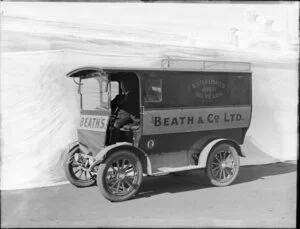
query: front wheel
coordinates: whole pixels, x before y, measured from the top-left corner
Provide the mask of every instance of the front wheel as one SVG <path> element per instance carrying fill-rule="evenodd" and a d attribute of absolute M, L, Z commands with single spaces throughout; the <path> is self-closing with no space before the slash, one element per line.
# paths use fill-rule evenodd
<path fill-rule="evenodd" d="M 64 163 L 64 167 L 65 173 L 70 183 L 77 187 L 87 187 L 92 185 L 95 184 L 96 180 L 94 179 L 93 175 L 89 169 L 90 165 L 91 165 L 91 161 L 87 155 L 83 154 L 80 150 L 79 145 L 77 145 L 71 149 L 68 153 L 68 154 Z"/>
<path fill-rule="evenodd" d="M 142 181 L 143 174 L 142 167 L 141 163 L 139 159 L 136 155 L 129 151 L 123 150 L 114 153 L 110 156 L 101 164 L 99 166 L 97 177 L 97 184 L 103 196 L 107 199 L 113 202 L 117 202 L 122 201 L 129 199 L 137 193 Z"/>
<path fill-rule="evenodd" d="M 212 185 L 221 187 L 222 186 L 226 186 L 231 184 L 236 178 L 238 174 L 240 162 L 239 161 L 239 157 L 236 150 L 233 146 L 229 144 L 224 143 L 216 146 L 212 149 L 208 157 L 206 167 L 206 173 L 209 180 Z"/>

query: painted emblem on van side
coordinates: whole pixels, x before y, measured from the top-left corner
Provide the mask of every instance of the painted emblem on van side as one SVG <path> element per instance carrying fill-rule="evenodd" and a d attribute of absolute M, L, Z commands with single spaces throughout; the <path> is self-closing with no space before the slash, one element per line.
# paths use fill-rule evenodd
<path fill-rule="evenodd" d="M 195 93 L 195 96 L 200 99 L 206 101 L 214 100 L 220 98 L 225 95 L 226 85 L 220 81 L 215 79 L 201 79 L 192 83 L 192 87 Z"/>

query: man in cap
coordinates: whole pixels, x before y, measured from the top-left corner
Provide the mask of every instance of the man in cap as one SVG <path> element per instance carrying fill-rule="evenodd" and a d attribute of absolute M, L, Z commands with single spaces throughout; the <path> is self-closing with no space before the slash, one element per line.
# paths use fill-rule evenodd
<path fill-rule="evenodd" d="M 114 135 L 113 139 L 116 140 L 119 138 L 119 134 L 120 128 L 129 123 L 132 123 L 137 121 L 139 117 L 139 96 L 138 89 L 133 87 L 133 83 L 128 80 L 124 80 L 120 82 L 121 93 L 114 98 L 111 103 L 112 110 L 115 115 L 116 113 L 116 120 L 115 120 L 113 125 L 114 129 Z"/>

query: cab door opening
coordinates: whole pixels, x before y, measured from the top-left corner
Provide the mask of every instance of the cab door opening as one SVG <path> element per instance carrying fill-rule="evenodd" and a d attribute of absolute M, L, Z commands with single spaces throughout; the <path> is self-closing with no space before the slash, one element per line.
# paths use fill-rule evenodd
<path fill-rule="evenodd" d="M 113 144 L 117 142 L 127 142 L 134 143 L 134 140 L 140 131 L 140 96 L 139 81 L 138 77 L 135 73 L 131 72 L 114 72 L 109 75 L 110 82 L 112 95 L 110 103 L 111 111 L 111 117 L 109 128 L 109 139 L 107 145 Z M 116 87 L 118 88 L 113 88 L 113 86 Z"/>

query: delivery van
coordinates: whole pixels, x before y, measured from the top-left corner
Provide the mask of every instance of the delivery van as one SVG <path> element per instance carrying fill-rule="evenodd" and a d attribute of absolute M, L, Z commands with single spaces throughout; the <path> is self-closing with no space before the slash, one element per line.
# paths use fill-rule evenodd
<path fill-rule="evenodd" d="M 133 197 L 138 191 L 144 176 L 172 174 L 198 169 L 205 169 L 209 182 L 215 186 L 226 186 L 235 181 L 239 171 L 239 157 L 244 157 L 241 147 L 250 124 L 252 107 L 251 68 L 250 63 L 241 63 L 243 67 L 234 67 L 238 62 L 231 62 L 203 61 L 200 68 L 166 67 L 145 69 L 141 68 L 125 68 L 96 66 L 79 68 L 66 74 L 77 83 L 80 100 L 80 119 L 78 125 L 78 141 L 71 146 L 65 161 L 65 172 L 70 182 L 75 186 L 84 187 L 96 184 L 104 197 L 111 201 L 123 201 Z M 127 82 L 135 95 L 131 97 L 130 103 L 134 111 L 129 122 L 119 128 L 118 134 L 113 134 L 116 130 L 115 125 L 119 118 L 120 107 L 113 107 L 113 101 L 123 93 L 122 82 Z"/>

